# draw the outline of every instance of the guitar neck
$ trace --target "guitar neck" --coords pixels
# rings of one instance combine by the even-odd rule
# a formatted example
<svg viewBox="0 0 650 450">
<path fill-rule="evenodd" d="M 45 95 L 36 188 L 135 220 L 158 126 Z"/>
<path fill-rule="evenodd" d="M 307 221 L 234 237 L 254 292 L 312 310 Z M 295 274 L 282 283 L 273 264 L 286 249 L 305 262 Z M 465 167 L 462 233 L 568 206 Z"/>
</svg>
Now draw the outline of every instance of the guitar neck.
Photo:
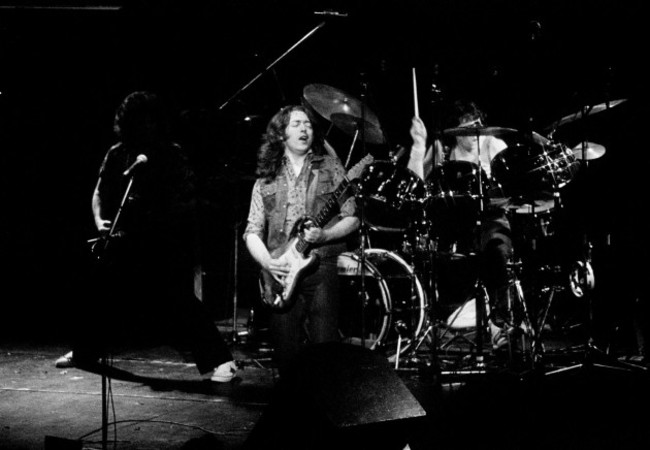
<svg viewBox="0 0 650 450">
<path fill-rule="evenodd" d="M 345 177 L 344 180 L 341 182 L 325 204 L 321 208 L 314 219 L 316 227 L 321 228 L 333 217 L 335 208 L 349 185 L 349 180 Z M 309 248 L 310 244 L 301 237 L 299 237 L 296 249 L 301 253 L 305 253 Z"/>
</svg>

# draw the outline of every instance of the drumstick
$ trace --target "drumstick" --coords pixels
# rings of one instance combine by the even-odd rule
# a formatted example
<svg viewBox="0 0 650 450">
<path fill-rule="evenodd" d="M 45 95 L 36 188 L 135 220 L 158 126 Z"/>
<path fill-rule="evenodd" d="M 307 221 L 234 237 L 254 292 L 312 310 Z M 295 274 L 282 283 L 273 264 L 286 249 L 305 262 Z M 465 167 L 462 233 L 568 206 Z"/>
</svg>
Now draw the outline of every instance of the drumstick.
<svg viewBox="0 0 650 450">
<path fill-rule="evenodd" d="M 412 68 L 413 86 L 414 103 L 414 107 L 415 117 L 419 117 L 418 99 L 417 92 L 417 88 L 416 73 L 415 68 Z"/>
</svg>

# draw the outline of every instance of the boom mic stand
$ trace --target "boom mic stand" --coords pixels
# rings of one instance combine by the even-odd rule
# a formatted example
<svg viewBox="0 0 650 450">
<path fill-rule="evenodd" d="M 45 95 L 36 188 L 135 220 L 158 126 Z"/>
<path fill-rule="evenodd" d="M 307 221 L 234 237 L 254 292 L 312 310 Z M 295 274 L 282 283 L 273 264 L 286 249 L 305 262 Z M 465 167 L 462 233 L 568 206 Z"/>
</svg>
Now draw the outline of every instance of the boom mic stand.
<svg viewBox="0 0 650 450">
<path fill-rule="evenodd" d="M 239 89 L 218 108 L 218 110 L 222 110 L 225 107 L 234 99 L 238 96 L 244 91 L 248 88 L 264 74 L 269 71 L 280 61 L 303 42 L 326 24 L 326 22 L 324 21 L 320 23 L 305 35 L 275 60 L 272 62 L 243 86 Z"/>
</svg>

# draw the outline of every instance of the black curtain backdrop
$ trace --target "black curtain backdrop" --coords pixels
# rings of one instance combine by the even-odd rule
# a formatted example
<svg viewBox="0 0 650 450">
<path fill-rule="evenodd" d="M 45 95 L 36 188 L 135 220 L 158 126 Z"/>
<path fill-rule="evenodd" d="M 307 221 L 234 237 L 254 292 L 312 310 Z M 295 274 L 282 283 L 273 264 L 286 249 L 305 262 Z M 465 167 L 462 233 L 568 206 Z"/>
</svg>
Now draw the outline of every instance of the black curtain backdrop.
<svg viewBox="0 0 650 450">
<path fill-rule="evenodd" d="M 87 2 L 74 6 L 60 2 L 0 3 L 0 152 L 2 211 L 0 218 L 0 257 L 3 263 L 0 302 L 3 334 L 63 336 L 74 327 L 74 304 L 94 301 L 93 288 L 87 282 L 86 240 L 95 236 L 89 204 L 99 164 L 112 140 L 113 110 L 130 91 L 144 89 L 158 91 L 177 112 L 176 135 L 190 152 L 202 182 L 204 295 L 215 317 L 227 317 L 232 306 L 234 241 L 243 231 L 253 179 L 256 149 L 268 118 L 284 104 L 300 102 L 305 85 L 323 83 L 362 98 L 380 120 L 388 145 L 367 145 L 365 150 L 382 159 L 398 145 L 410 146 L 408 131 L 413 113 L 412 68 L 417 70 L 420 116 L 432 127 L 442 104 L 458 97 L 472 97 L 487 111 L 489 125 L 547 133 L 553 122 L 586 106 L 617 99 L 628 100 L 614 109 L 559 128 L 554 138 L 572 147 L 584 139 L 604 145 L 608 151 L 572 181 L 565 193 L 568 217 L 562 224 L 569 251 L 579 251 L 583 233 L 596 243 L 603 301 L 616 311 L 620 286 L 642 289 L 647 253 L 645 230 L 649 160 L 643 122 L 645 69 L 642 37 L 647 26 L 638 1 L 532 1 L 406 0 L 379 5 L 368 1 L 177 1 Z M 238 248 L 240 306 L 257 302 L 256 269 L 240 240 Z M 329 137 L 344 161 L 352 138 L 335 128 Z M 268 70 L 264 70 L 314 29 L 312 34 Z M 431 93 L 434 84 L 442 91 L 442 102 Z M 339 17 L 314 13 L 327 10 L 340 12 Z M 353 163 L 365 152 L 355 146 Z M 260 73 L 260 77 L 244 91 L 237 92 Z M 111 305 L 97 305 L 97 314 Z"/>
</svg>

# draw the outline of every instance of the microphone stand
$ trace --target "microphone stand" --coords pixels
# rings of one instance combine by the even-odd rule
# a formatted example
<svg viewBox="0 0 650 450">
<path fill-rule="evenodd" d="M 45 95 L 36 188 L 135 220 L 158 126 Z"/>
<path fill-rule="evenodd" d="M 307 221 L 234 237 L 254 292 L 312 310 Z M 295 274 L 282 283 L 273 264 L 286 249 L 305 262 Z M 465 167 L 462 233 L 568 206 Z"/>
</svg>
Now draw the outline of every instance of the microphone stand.
<svg viewBox="0 0 650 450">
<path fill-rule="evenodd" d="M 323 27 L 327 23 L 323 21 L 306 34 L 286 51 L 255 76 L 247 83 L 239 89 L 218 108 L 219 111 L 226 107 L 229 103 L 243 92 L 248 88 L 263 75 L 270 70 L 280 61 L 287 55 L 313 34 L 319 29 Z"/>
<path fill-rule="evenodd" d="M 108 391 L 110 383 L 107 376 L 106 371 L 108 364 L 108 360 L 105 350 L 101 357 L 101 364 L 103 368 L 101 375 L 101 387 L 102 415 L 101 419 L 102 441 L 102 449 L 107 450 L 108 421 Z M 102 244 L 105 251 L 111 239 L 119 236 L 119 233 L 116 234 L 117 226 L 123 210 L 129 199 L 129 196 L 133 185 L 135 173 L 131 173 L 128 183 L 106 239 Z M 99 257 L 100 263 L 105 255 L 103 251 Z M 94 242 L 97 243 L 102 241 L 100 239 Z"/>
<path fill-rule="evenodd" d="M 366 248 L 366 239 L 365 206 L 364 208 L 365 198 L 363 198 L 361 204 L 361 231 L 360 236 L 361 240 L 360 257 L 360 268 L 361 272 L 360 285 L 360 290 L 359 294 L 361 309 L 361 346 L 365 349 L 365 308 L 368 301 L 368 296 L 366 288 L 365 278 L 366 256 L 365 252 Z M 361 73 L 361 91 L 360 95 L 361 101 L 361 119 L 362 123 L 361 134 L 362 153 L 365 154 L 365 126 L 362 125 L 365 123 L 365 100 L 367 84 L 363 78 L 365 74 Z M 358 133 L 358 129 L 355 133 L 355 140 Z M 395 356 L 399 359 L 399 354 Z M 353 151 L 351 147 L 350 152 Z"/>
</svg>

